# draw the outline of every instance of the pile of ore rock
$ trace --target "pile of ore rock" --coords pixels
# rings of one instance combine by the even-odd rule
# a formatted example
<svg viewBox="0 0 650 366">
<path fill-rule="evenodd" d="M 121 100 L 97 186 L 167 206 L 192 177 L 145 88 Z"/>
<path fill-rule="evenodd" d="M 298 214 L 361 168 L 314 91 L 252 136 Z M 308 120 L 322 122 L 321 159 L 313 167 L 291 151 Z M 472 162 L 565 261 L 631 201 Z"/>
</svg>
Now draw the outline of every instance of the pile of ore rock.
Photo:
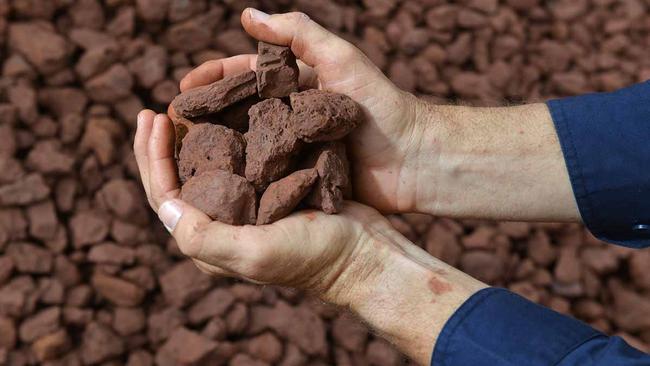
<svg viewBox="0 0 650 366">
<path fill-rule="evenodd" d="M 132 151 L 136 115 L 145 105 L 163 113 L 179 92 L 178 82 L 190 70 L 208 60 L 257 52 L 255 41 L 246 35 L 240 24 L 241 11 L 248 5 L 270 13 L 299 10 L 357 46 L 402 89 L 433 101 L 459 100 L 473 104 L 488 105 L 539 100 L 587 92 L 611 90 L 650 78 L 650 1 L 644 0 L 159 0 L 1 0 L 0 9 L 0 365 L 148 365 L 201 364 L 238 366 L 361 365 L 395 366 L 407 363 L 392 347 L 351 316 L 295 291 L 209 277 L 184 258 L 146 203 Z M 414 214 L 388 216 L 395 227 L 428 252 L 490 284 L 506 287 L 534 301 L 580 319 L 609 334 L 621 335 L 636 347 L 650 352 L 650 250 L 629 250 L 602 243 L 577 224 L 507 223 L 446 219 Z"/>
<path fill-rule="evenodd" d="M 305 206 L 317 208 L 331 214 L 339 211 L 345 195 L 350 193 L 349 167 L 345 146 L 340 140 L 355 128 L 361 117 L 361 110 L 353 100 L 344 95 L 313 89 L 299 92 L 299 69 L 294 55 L 290 48 L 259 42 L 256 70 L 226 77 L 210 84 L 185 91 L 174 99 L 170 109 L 175 126 L 179 176 L 182 183 L 181 198 L 202 210 L 212 218 L 230 224 L 269 224 L 288 215 L 303 202 Z"/>
</svg>

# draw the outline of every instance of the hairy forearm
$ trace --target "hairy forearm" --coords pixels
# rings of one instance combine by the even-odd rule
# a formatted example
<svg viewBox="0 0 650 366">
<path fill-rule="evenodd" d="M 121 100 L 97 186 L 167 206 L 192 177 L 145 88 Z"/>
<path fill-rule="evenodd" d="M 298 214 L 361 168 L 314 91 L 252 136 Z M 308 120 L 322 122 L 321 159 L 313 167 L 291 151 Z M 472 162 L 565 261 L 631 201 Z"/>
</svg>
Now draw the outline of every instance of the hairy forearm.
<svg viewBox="0 0 650 366">
<path fill-rule="evenodd" d="M 442 216 L 507 220 L 556 221 L 578 221 L 580 217 L 576 206 L 563 156 L 550 114 L 545 104 L 541 103 L 509 107 L 487 108 L 431 104 L 418 99 L 416 125 L 419 130 L 418 153 L 409 164 L 413 180 L 417 185 L 414 203 L 416 211 Z"/>
<path fill-rule="evenodd" d="M 477 291 L 487 286 L 435 258 L 411 243 L 395 231 L 371 231 L 369 239 L 371 243 L 372 257 L 377 259 L 377 264 L 359 287 L 355 288 L 353 297 L 348 306 L 378 334 L 393 344 L 403 353 L 419 364 L 425 365 L 429 363 L 433 348 L 439 335 L 447 321 L 462 304 Z"/>
</svg>

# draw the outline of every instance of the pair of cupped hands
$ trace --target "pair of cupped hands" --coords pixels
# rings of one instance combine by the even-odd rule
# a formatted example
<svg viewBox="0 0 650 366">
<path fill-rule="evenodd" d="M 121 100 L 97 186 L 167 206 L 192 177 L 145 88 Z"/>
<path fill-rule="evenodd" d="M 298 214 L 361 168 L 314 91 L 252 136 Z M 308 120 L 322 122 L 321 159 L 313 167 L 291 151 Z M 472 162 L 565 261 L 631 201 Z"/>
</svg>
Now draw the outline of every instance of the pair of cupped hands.
<svg viewBox="0 0 650 366">
<path fill-rule="evenodd" d="M 134 150 L 148 202 L 174 237 L 181 251 L 193 260 L 200 269 L 213 275 L 238 277 L 256 283 L 282 285 L 309 291 L 334 304 L 348 306 L 354 299 L 368 292 L 367 288 L 393 252 L 408 252 L 412 250 L 404 240 L 382 240 L 400 236 L 380 212 L 412 212 L 416 210 L 418 197 L 417 166 L 422 153 L 422 128 L 416 122 L 420 112 L 416 98 L 400 90 L 356 47 L 326 30 L 301 12 L 271 15 L 249 8 L 242 13 L 241 21 L 245 31 L 257 40 L 290 47 L 299 60 L 301 85 L 318 88 L 348 95 L 360 105 L 364 113 L 364 121 L 347 139 L 348 154 L 351 161 L 355 200 L 362 203 L 346 201 L 340 214 L 328 215 L 319 211 L 300 211 L 270 225 L 256 226 L 232 226 L 212 220 L 202 212 L 179 199 L 180 188 L 174 156 L 174 128 L 168 116 L 145 109 L 138 114 Z M 184 77 L 180 84 L 181 91 L 211 83 L 224 77 L 255 69 L 257 55 L 250 54 L 209 61 L 199 66 Z"/>
</svg>

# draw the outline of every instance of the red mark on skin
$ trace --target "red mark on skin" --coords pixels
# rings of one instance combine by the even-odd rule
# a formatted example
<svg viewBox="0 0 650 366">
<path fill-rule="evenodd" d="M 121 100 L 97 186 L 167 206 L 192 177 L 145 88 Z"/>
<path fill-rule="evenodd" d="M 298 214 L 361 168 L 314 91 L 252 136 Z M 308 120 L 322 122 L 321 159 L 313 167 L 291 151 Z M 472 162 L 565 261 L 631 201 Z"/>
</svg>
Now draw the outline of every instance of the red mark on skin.
<svg viewBox="0 0 650 366">
<path fill-rule="evenodd" d="M 315 220 L 316 216 L 317 215 L 313 212 L 309 212 L 305 214 L 306 218 L 310 221 L 311 221 Z"/>
<path fill-rule="evenodd" d="M 523 136 L 524 132 L 523 130 L 519 130 L 518 132 L 521 136 L 522 134 Z"/>
<path fill-rule="evenodd" d="M 436 275 L 432 275 L 429 279 L 428 284 L 429 289 L 433 295 L 432 303 L 435 303 L 436 297 L 451 291 L 453 289 L 450 283 L 444 281 L 437 277 Z"/>
</svg>

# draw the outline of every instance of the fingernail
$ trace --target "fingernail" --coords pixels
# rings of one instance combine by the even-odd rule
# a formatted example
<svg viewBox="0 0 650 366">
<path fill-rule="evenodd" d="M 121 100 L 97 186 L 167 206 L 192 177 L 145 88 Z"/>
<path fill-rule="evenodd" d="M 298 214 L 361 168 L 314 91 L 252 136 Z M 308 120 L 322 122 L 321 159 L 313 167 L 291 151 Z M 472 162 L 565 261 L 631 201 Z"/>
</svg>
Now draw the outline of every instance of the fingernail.
<svg viewBox="0 0 650 366">
<path fill-rule="evenodd" d="M 137 126 L 140 126 L 144 119 L 144 110 L 142 111 L 140 111 L 137 116 Z"/>
<path fill-rule="evenodd" d="M 262 22 L 267 20 L 270 16 L 270 15 L 266 13 L 261 11 L 254 8 L 250 8 L 250 12 L 251 18 L 255 19 L 254 20 Z"/>
<path fill-rule="evenodd" d="M 162 222 L 166 229 L 171 233 L 175 228 L 182 215 L 182 208 L 180 204 L 174 200 L 170 200 L 164 202 L 160 207 L 158 213 L 159 218 Z"/>
</svg>

